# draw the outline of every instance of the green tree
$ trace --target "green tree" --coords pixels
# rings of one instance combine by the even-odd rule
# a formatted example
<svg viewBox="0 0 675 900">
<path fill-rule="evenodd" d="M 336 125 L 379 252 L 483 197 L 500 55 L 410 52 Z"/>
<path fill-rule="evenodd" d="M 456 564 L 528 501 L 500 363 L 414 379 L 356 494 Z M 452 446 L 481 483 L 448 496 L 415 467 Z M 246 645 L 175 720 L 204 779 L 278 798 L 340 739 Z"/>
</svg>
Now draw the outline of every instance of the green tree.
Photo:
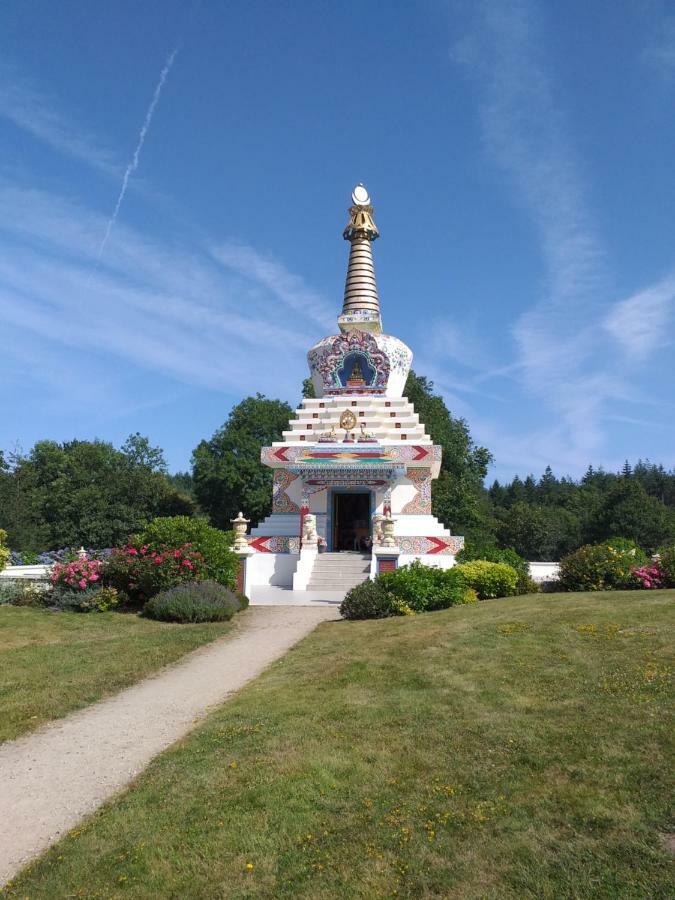
<svg viewBox="0 0 675 900">
<path fill-rule="evenodd" d="M 640 547 L 649 552 L 653 552 L 661 545 L 675 539 L 675 512 L 653 497 L 649 496 L 642 485 L 635 478 L 622 478 L 610 489 L 597 512 L 592 526 L 594 539 L 600 541 L 615 537 L 622 537 L 634 540 Z"/>
<path fill-rule="evenodd" d="M 499 543 L 503 547 L 511 547 L 519 554 L 529 561 L 545 560 L 557 560 L 574 548 L 578 546 L 580 541 L 580 528 L 578 518 L 567 509 L 530 504 L 520 501 L 508 509 L 500 512 L 500 522 L 498 528 Z"/>
<path fill-rule="evenodd" d="M 305 399 L 311 399 L 316 398 L 316 394 L 313 382 L 311 378 L 306 378 L 303 380 L 302 391 L 302 397 Z"/>
<path fill-rule="evenodd" d="M 103 441 L 38 442 L 27 456 L 16 457 L 11 472 L 10 509 L 1 513 L 13 549 L 42 550 L 83 544 L 100 548 L 117 544 L 158 515 L 193 515 L 195 503 L 172 486 L 160 469 L 162 465 L 161 453 L 137 434 L 127 441 L 122 451 Z"/>
<path fill-rule="evenodd" d="M 489 501 L 483 486 L 483 482 L 492 457 L 487 449 L 476 445 L 472 439 L 466 420 L 452 416 L 442 397 L 435 393 L 430 380 L 411 371 L 408 376 L 404 394 L 413 405 L 433 442 L 442 448 L 441 472 L 432 489 L 432 512 L 455 533 L 464 535 L 476 542 L 489 543 L 494 541 L 493 523 L 490 514 Z"/>
<path fill-rule="evenodd" d="M 201 441 L 192 455 L 195 495 L 202 509 L 208 514 L 213 525 L 228 530 L 231 526 L 230 521 L 240 510 L 256 524 L 271 511 L 272 481 L 272 470 L 260 463 L 261 448 L 279 440 L 292 415 L 292 409 L 287 403 L 258 394 L 254 397 L 248 397 L 233 408 L 226 422 L 210 439 Z"/>
<path fill-rule="evenodd" d="M 162 449 L 158 447 L 152 447 L 147 437 L 143 436 L 137 432 L 128 437 L 120 450 L 127 458 L 132 466 L 137 467 L 145 467 L 151 471 L 156 472 L 167 473 L 167 466 Z"/>
<path fill-rule="evenodd" d="M 194 480 L 191 472 L 179 472 L 167 475 L 169 482 L 173 485 L 175 489 L 189 497 L 195 500 L 194 493 Z"/>
</svg>

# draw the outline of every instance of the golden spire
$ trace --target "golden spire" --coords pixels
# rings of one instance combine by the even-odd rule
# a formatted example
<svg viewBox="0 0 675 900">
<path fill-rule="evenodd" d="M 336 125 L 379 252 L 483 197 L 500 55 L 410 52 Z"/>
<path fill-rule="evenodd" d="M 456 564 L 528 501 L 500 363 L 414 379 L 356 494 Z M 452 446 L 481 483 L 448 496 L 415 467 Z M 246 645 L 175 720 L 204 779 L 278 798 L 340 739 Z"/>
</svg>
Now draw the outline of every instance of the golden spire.
<svg viewBox="0 0 675 900">
<path fill-rule="evenodd" d="M 354 189 L 352 196 L 353 205 L 349 208 L 350 220 L 343 232 L 343 237 L 351 243 L 342 313 L 338 320 L 341 330 L 350 331 L 355 329 L 372 331 L 378 333 L 382 331 L 379 302 L 372 255 L 371 243 L 380 236 L 373 218 L 373 210 L 368 193 L 363 185 L 359 184 Z"/>
</svg>

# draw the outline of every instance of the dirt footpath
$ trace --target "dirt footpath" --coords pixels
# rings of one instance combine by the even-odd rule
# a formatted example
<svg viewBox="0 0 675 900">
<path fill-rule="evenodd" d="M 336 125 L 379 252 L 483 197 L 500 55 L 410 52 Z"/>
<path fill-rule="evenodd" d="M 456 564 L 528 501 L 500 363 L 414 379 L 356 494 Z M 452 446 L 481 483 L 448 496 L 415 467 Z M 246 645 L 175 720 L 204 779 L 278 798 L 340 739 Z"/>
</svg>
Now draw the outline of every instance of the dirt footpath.
<svg viewBox="0 0 675 900">
<path fill-rule="evenodd" d="M 234 632 L 186 656 L 182 661 L 111 698 L 48 725 L 36 732 L 0 746 L 0 885 L 12 878 L 17 871 L 138 775 L 151 759 L 185 734 L 213 707 L 229 697 L 314 629 L 319 622 L 339 617 L 331 606 L 253 607 L 235 618 Z"/>
</svg>

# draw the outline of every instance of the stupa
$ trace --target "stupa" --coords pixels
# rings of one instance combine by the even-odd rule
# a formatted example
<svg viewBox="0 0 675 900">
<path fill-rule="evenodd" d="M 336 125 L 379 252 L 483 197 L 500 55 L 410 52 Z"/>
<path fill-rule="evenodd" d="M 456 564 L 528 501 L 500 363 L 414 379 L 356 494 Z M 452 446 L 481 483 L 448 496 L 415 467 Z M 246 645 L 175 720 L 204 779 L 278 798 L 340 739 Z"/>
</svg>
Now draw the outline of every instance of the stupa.
<svg viewBox="0 0 675 900">
<path fill-rule="evenodd" d="M 412 350 L 398 338 L 384 334 L 371 246 L 379 236 L 368 191 L 360 184 L 353 190 L 350 218 L 343 235 L 350 248 L 342 311 L 338 318 L 339 333 L 322 338 L 308 352 L 308 362 L 316 397 L 303 401 L 280 441 L 262 449 L 262 462 L 273 469 L 273 513 L 251 531 L 245 569 L 245 586 L 247 594 L 258 585 L 275 585 L 302 590 L 343 590 L 366 578 L 417 559 L 429 565 L 451 568 L 464 542 L 440 523 L 431 513 L 432 483 L 440 471 L 441 448 L 433 443 L 403 391 L 412 361 Z"/>
</svg>

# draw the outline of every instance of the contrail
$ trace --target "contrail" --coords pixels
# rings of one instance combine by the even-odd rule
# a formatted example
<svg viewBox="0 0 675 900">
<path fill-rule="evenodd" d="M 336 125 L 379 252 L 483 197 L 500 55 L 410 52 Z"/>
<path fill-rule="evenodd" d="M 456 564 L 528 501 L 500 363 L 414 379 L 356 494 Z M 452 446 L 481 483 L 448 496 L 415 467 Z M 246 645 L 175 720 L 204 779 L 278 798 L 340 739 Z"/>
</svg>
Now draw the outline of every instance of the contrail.
<svg viewBox="0 0 675 900">
<path fill-rule="evenodd" d="M 178 50 L 178 46 L 168 57 L 162 70 L 140 132 L 137 145 L 131 161 L 124 174 L 120 191 L 113 213 L 108 222 L 105 234 L 99 248 L 97 259 L 97 266 L 101 259 L 106 245 L 117 218 L 126 193 L 130 177 L 138 167 L 140 155 L 157 105 L 164 85 L 171 69 Z"/>
</svg>

